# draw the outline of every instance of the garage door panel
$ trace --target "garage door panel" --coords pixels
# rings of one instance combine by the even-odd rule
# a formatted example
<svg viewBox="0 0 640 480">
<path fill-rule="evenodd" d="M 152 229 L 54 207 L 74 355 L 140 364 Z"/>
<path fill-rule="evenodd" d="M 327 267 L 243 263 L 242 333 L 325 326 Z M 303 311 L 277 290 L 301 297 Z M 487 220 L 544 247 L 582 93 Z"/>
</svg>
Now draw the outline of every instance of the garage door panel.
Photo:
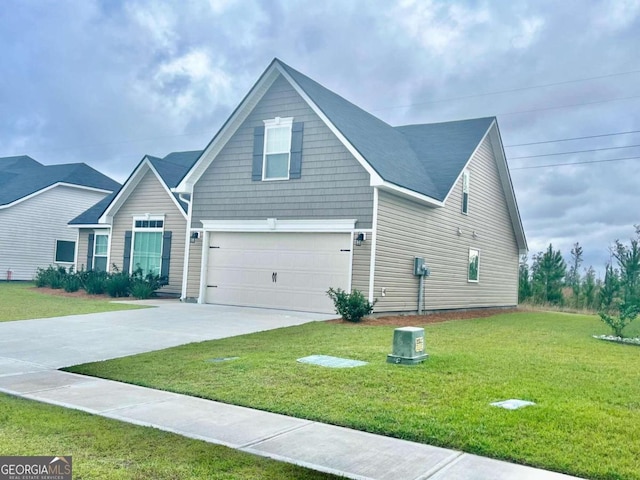
<svg viewBox="0 0 640 480">
<path fill-rule="evenodd" d="M 334 312 L 333 305 L 326 293 L 329 287 L 348 289 L 349 284 L 351 235 L 331 233 L 224 233 L 211 233 L 209 256 L 207 275 L 207 290 L 205 298 L 208 303 L 216 303 L 324 312 Z M 277 272 L 277 278 L 272 275 Z"/>
</svg>

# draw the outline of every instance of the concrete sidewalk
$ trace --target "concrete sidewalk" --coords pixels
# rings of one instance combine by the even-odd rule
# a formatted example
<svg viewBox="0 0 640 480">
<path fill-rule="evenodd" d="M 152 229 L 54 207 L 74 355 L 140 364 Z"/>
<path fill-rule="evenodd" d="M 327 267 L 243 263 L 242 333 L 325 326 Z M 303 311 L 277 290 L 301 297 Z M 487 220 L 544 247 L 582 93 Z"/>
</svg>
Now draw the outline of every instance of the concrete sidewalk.
<svg viewBox="0 0 640 480">
<path fill-rule="evenodd" d="M 213 443 L 225 445 L 243 451 L 355 479 L 424 480 L 564 480 L 576 478 L 556 473 L 508 463 L 459 452 L 290 417 L 122 383 L 53 370 L 41 370 L 0 376 L 0 391 L 25 398 L 75 409 L 135 424 L 148 426 Z"/>
</svg>

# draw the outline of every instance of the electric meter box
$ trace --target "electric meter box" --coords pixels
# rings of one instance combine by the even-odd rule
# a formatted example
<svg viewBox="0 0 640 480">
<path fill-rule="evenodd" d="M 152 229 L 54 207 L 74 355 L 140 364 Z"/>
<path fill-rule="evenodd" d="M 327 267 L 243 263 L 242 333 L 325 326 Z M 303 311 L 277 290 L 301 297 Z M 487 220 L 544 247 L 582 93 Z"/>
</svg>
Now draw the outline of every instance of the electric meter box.
<svg viewBox="0 0 640 480">
<path fill-rule="evenodd" d="M 428 276 L 430 275 L 430 271 L 426 263 L 426 259 L 418 257 L 414 257 L 414 275 L 417 276 Z"/>
<path fill-rule="evenodd" d="M 424 328 L 414 327 L 402 327 L 394 330 L 393 343 L 393 353 L 387 356 L 387 363 L 407 365 L 414 365 L 423 362 L 428 356 L 425 350 L 425 341 Z"/>
</svg>

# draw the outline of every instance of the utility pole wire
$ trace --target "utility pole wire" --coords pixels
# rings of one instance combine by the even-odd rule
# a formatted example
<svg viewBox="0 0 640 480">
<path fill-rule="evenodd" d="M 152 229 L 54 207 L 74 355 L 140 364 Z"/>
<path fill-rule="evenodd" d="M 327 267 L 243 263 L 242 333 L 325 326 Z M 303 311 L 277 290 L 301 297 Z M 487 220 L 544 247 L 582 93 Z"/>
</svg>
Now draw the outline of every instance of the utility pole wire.
<svg viewBox="0 0 640 480">
<path fill-rule="evenodd" d="M 601 134 L 593 135 L 578 137 L 567 138 L 554 140 L 540 141 L 527 143 L 504 145 L 505 148 L 534 145 L 552 143 L 586 139 L 605 137 L 637 133 L 640 133 L 640 130 L 633 130 L 631 131 L 619 132 L 613 133 Z"/>
<path fill-rule="evenodd" d="M 514 157 L 510 157 L 509 160 L 513 160 L 533 158 L 562 155 L 581 153 L 611 150 L 627 148 L 640 147 L 640 144 L 635 144 L 633 145 L 619 146 L 594 149 L 580 150 L 576 151 L 562 152 L 543 154 L 524 156 Z"/>
<path fill-rule="evenodd" d="M 640 159 L 640 157 L 624 157 L 620 158 L 601 160 L 585 161 L 568 163 L 550 164 L 541 165 L 510 168 L 510 171 L 518 170 L 533 169 L 556 167 L 574 165 L 594 164 L 599 163 L 615 162 L 619 161 Z"/>
</svg>

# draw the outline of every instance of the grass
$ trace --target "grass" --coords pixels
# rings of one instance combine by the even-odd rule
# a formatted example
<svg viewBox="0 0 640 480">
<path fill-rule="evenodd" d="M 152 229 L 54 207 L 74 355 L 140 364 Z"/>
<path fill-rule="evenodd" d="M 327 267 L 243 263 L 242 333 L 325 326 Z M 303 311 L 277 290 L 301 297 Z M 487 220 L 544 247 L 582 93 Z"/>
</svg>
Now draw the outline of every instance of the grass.
<svg viewBox="0 0 640 480">
<path fill-rule="evenodd" d="M 73 367 L 68 370 L 359 429 L 595 479 L 640 479 L 640 443 L 633 439 L 640 438 L 640 348 L 591 339 L 592 334 L 607 333 L 607 327 L 595 317 L 558 313 L 529 312 L 501 315 L 490 318 L 425 325 L 428 361 L 413 367 L 386 364 L 386 354 L 391 352 L 392 327 L 322 323 L 310 324 L 220 340 L 197 343 L 141 355 Z M 331 369 L 297 363 L 296 359 L 315 353 L 370 361 L 368 366 L 351 369 Z M 538 405 L 511 412 L 488 405 L 492 402 L 514 398 L 535 401 Z M 208 361 L 213 358 L 238 356 L 238 360 L 215 363 Z M 628 335 L 637 335 L 639 325 L 633 325 Z"/>
<path fill-rule="evenodd" d="M 62 296 L 49 295 L 41 292 L 31 283 L 17 282 L 1 282 L 0 287 L 0 322 L 40 318 L 46 318 L 71 315 L 135 309 L 147 307 L 118 303 L 113 303 L 108 300 L 98 299 L 73 298 Z"/>
<path fill-rule="evenodd" d="M 336 477 L 245 453 L 151 428 L 136 426 L 76 411 L 0 394 L 0 452 L 4 455 L 39 455 L 43 456 L 73 455 L 73 479 L 114 479 L 228 479 L 327 479 Z"/>
</svg>

